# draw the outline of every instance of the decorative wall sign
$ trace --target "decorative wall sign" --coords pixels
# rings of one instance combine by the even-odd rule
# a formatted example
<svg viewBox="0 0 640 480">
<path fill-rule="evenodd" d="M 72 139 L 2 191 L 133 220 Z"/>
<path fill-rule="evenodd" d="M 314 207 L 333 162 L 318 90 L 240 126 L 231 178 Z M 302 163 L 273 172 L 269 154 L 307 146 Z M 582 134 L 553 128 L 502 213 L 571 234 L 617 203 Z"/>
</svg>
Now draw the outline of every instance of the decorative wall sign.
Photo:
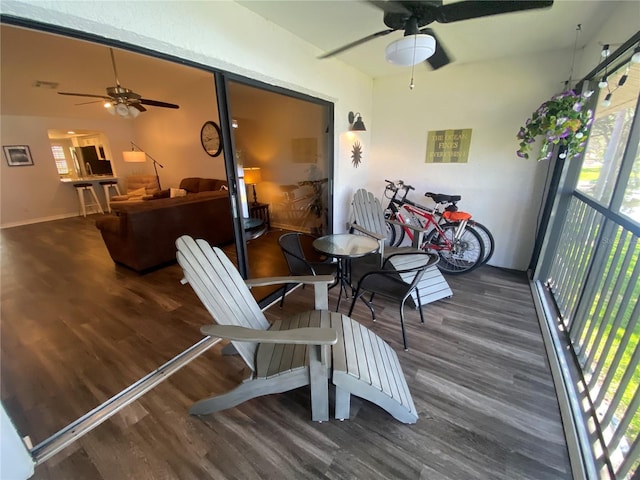
<svg viewBox="0 0 640 480">
<path fill-rule="evenodd" d="M 450 130 L 428 131 L 426 159 L 424 163 L 467 163 L 471 139 L 472 129 L 454 129 Z"/>
<path fill-rule="evenodd" d="M 359 166 L 362 161 L 362 154 L 363 156 L 362 145 L 357 140 L 353 145 L 351 152 L 351 157 L 353 166 L 356 168 Z"/>
<path fill-rule="evenodd" d="M 29 166 L 34 165 L 33 160 L 31 156 L 29 147 L 25 145 L 13 145 L 9 146 L 3 146 L 4 153 L 9 166 Z"/>
</svg>

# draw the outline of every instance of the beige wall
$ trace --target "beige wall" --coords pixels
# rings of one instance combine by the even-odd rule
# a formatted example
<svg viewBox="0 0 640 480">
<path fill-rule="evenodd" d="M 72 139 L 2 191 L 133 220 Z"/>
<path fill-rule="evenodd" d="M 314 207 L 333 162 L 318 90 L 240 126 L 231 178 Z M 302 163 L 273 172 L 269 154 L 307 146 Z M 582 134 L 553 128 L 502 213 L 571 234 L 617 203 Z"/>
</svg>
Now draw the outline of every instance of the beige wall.
<svg viewBox="0 0 640 480">
<path fill-rule="evenodd" d="M 102 131 L 109 140 L 111 150 L 116 153 L 127 149 L 132 135 L 131 123 L 109 117 L 102 120 L 80 120 L 76 118 L 52 118 L 3 115 L 0 119 L 0 136 L 3 145 L 28 145 L 34 162 L 34 166 L 9 167 L 4 158 L 0 164 L 0 184 L 1 190 L 0 223 L 4 227 L 78 215 L 78 203 L 73 185 L 61 183 L 52 155 L 48 135 L 48 129 L 59 129 L 64 130 L 81 129 Z M 125 175 L 129 168 L 122 160 L 121 156 L 117 155 L 113 160 L 114 173 Z"/>
</svg>

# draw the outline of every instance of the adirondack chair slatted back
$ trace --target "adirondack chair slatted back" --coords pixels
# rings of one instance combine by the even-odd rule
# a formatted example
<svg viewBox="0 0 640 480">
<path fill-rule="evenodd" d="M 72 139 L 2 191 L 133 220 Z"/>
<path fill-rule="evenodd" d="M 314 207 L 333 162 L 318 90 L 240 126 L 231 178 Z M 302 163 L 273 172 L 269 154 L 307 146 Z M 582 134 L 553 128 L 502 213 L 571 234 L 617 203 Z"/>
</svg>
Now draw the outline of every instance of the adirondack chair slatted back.
<svg viewBox="0 0 640 480">
<path fill-rule="evenodd" d="M 358 189 L 354 195 L 353 204 L 353 208 L 355 223 L 360 226 L 369 231 L 377 234 L 386 236 L 387 232 L 387 227 L 384 216 L 384 212 L 379 200 L 370 192 L 364 189 Z"/>
<path fill-rule="evenodd" d="M 212 247 L 204 240 L 195 240 L 188 236 L 182 236 L 176 240 L 177 250 L 177 259 L 184 272 L 184 276 L 216 322 L 221 325 L 232 325 L 255 329 L 267 330 L 270 325 L 233 263 L 228 258 L 223 251 L 216 247 Z M 233 345 L 251 370 L 256 371 L 255 363 L 257 343 L 232 341 Z"/>
</svg>

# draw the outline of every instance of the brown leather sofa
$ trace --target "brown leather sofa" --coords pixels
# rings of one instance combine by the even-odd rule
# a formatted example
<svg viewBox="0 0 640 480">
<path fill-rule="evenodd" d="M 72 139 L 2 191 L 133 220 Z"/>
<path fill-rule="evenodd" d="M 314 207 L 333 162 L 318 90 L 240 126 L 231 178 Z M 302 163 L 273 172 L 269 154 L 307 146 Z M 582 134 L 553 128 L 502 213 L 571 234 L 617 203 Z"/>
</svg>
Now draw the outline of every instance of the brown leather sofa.
<svg viewBox="0 0 640 480">
<path fill-rule="evenodd" d="M 140 272 L 172 262 L 176 260 L 176 252 L 175 241 L 179 236 L 187 234 L 195 238 L 202 238 L 216 246 L 231 243 L 234 239 L 228 191 L 203 191 L 176 198 L 161 198 L 134 203 L 112 204 L 113 213 L 95 221 L 111 257 L 115 262 Z"/>
</svg>

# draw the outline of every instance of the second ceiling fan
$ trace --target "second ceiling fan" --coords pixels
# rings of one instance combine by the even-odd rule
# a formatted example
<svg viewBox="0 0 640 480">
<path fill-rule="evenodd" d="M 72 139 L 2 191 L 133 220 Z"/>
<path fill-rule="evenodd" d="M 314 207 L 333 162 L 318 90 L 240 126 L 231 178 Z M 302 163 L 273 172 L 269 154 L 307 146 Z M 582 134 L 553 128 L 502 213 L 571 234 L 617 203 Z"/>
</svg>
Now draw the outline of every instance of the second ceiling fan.
<svg viewBox="0 0 640 480">
<path fill-rule="evenodd" d="M 144 98 L 139 94 L 120 85 L 118 78 L 114 54 L 113 49 L 109 47 L 116 85 L 111 87 L 106 88 L 107 95 L 102 95 L 67 92 L 57 92 L 61 95 L 100 98 L 96 103 L 102 101 L 104 106 L 110 113 L 119 115 L 124 117 L 131 116 L 135 118 L 142 112 L 146 111 L 145 105 L 152 106 L 175 109 L 180 107 L 175 104 Z M 95 102 L 85 102 L 89 104 Z"/>
<path fill-rule="evenodd" d="M 424 0 L 420 1 L 400 0 L 367 0 L 384 11 L 383 21 L 388 28 L 372 34 L 324 54 L 318 58 L 328 58 L 369 41 L 399 30 L 404 30 L 404 38 L 391 43 L 386 50 L 387 61 L 399 65 L 414 65 L 426 59 L 432 69 L 438 69 L 450 63 L 451 59 L 431 28 L 424 28 L 434 22 L 449 23 L 506 13 L 551 7 L 553 0 L 519 0 L 515 1 L 501 0 L 469 0 L 445 4 L 440 0 Z"/>
</svg>

